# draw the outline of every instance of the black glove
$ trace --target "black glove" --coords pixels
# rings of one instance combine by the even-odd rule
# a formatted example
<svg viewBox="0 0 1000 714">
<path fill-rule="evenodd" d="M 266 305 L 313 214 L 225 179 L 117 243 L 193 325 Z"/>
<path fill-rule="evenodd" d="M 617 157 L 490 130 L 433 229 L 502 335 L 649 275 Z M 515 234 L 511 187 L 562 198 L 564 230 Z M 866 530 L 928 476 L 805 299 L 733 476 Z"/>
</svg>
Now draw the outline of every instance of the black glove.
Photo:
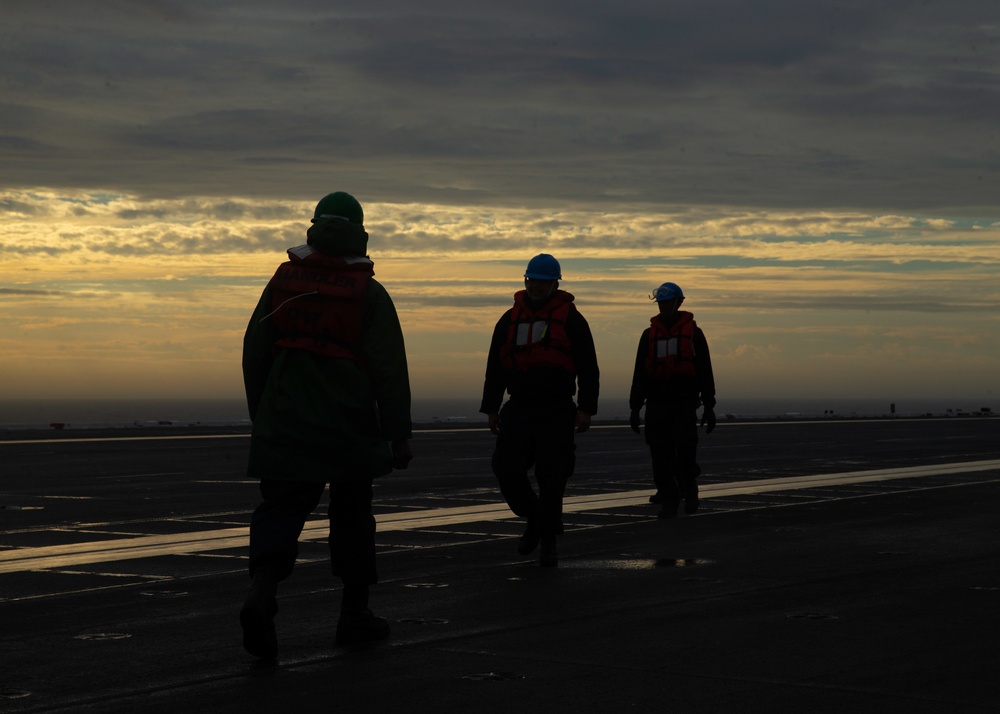
<svg viewBox="0 0 1000 714">
<path fill-rule="evenodd" d="M 630 428 L 634 433 L 639 434 L 640 432 L 640 413 L 638 409 L 631 411 L 630 418 Z"/>
<path fill-rule="evenodd" d="M 716 416 L 713 409 L 709 408 L 705 408 L 700 422 L 701 426 L 706 426 L 706 435 L 712 433 L 716 425 Z"/>
<path fill-rule="evenodd" d="M 392 441 L 392 460 L 391 464 L 393 469 L 406 469 L 412 457 L 412 452 L 409 445 L 408 440 Z"/>
</svg>

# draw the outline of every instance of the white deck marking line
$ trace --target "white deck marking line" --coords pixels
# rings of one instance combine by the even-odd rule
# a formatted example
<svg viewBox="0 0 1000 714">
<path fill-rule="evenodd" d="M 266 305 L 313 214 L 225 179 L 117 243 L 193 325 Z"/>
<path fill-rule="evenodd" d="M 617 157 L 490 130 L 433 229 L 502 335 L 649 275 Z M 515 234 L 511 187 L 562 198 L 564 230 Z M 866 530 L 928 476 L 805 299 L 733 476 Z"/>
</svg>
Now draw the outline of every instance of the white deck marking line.
<svg viewBox="0 0 1000 714">
<path fill-rule="evenodd" d="M 238 433 L 165 435 L 161 434 L 149 434 L 134 436 L 61 437 L 9 440 L 0 440 L 0 448 L 4 445 L 25 445 L 138 441 L 167 440 L 250 439 L 250 432 Z M 876 417 L 867 418 L 822 420 L 818 419 L 800 420 L 790 420 L 779 416 L 773 419 L 765 418 L 759 420 L 728 423 L 724 421 L 719 422 L 718 427 L 793 425 L 812 425 L 882 423 L 888 419 Z M 447 428 L 414 428 L 413 433 L 434 435 L 460 433 L 487 433 L 488 429 L 484 419 L 481 425 Z M 609 424 L 601 424 L 590 426 L 592 430 L 624 429 L 629 427 L 628 422 Z M 920 419 L 924 421 L 954 421 L 954 416 L 939 416 Z M 230 428 L 249 428 L 250 421 L 230 424 Z M 113 429 L 122 427 L 108 427 Z"/>
<path fill-rule="evenodd" d="M 0 573 L 19 572 L 169 555 L 180 555 L 246 547 L 249 529 L 244 526 L 216 530 L 134 537 L 51 546 L 22 548 L 0 551 Z M 1000 460 L 978 461 L 766 479 L 751 481 L 701 485 L 702 499 L 726 496 L 793 490 L 949 474 L 973 473 L 1000 469 Z M 514 518 L 504 502 L 380 514 L 376 516 L 380 533 Z M 646 504 L 651 490 L 568 496 L 564 502 L 564 512 L 580 512 Z M 302 535 L 303 540 L 318 540 L 326 537 L 328 525 L 324 518 L 307 522 Z"/>
<path fill-rule="evenodd" d="M 177 435 L 159 435 L 96 437 L 64 438 L 50 438 L 11 440 L 0 440 L 0 447 L 7 445 L 73 444 L 80 443 L 126 442 L 160 440 L 170 441 L 175 440 L 191 440 L 236 439 L 246 439 L 250 437 L 249 433 L 241 434 Z"/>
</svg>

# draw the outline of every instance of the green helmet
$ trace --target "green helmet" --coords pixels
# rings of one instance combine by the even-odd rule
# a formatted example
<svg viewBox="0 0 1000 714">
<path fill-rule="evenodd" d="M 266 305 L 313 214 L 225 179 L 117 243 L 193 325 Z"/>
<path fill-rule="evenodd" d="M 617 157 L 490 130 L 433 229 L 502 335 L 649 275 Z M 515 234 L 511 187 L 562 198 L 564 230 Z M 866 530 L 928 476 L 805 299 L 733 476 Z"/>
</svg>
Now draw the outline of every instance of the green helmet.
<svg viewBox="0 0 1000 714">
<path fill-rule="evenodd" d="M 332 218 L 344 219 L 353 224 L 363 228 L 364 220 L 364 214 L 360 203 L 349 193 L 338 191 L 327 195 L 318 202 L 314 212 L 313 223 L 323 219 Z"/>
</svg>

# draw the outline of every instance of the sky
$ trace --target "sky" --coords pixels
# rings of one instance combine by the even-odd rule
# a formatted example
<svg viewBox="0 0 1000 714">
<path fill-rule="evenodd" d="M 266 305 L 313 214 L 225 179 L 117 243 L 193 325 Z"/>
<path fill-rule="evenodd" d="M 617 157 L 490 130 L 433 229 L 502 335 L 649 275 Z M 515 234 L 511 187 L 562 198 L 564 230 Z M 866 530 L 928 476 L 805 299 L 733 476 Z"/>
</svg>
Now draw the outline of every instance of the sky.
<svg viewBox="0 0 1000 714">
<path fill-rule="evenodd" d="M 288 248 L 302 243 L 316 201 L 331 190 L 351 191 L 364 205 L 376 277 L 391 293 L 404 328 L 414 396 L 479 399 L 491 329 L 520 287 L 528 258 L 547 251 L 562 263 L 563 282 L 595 333 L 605 398 L 627 398 L 637 339 L 656 309 L 648 294 L 665 280 L 680 284 L 711 348 L 720 400 L 759 397 L 959 398 L 1000 409 L 1000 6 L 993 0 L 897 1 L 508 1 L 495 3 L 371 0 L 346 10 L 326 1 L 202 0 L 6 0 L 0 34 L 0 370 L 0 398 L 240 397 L 242 335 L 261 290 Z"/>
</svg>

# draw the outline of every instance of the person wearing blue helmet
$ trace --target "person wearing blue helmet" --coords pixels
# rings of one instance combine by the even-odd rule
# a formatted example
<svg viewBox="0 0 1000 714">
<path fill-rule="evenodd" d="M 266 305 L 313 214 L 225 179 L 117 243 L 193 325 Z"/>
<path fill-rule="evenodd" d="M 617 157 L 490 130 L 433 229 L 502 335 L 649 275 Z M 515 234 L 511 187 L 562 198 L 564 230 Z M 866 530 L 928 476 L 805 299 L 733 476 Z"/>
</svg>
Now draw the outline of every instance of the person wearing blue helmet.
<svg viewBox="0 0 1000 714">
<path fill-rule="evenodd" d="M 659 311 L 641 335 L 637 350 L 630 393 L 630 428 L 640 434 L 640 410 L 645 406 L 645 441 L 651 453 L 654 482 L 657 490 L 650 500 L 661 505 L 659 518 L 675 518 L 682 498 L 686 514 L 692 514 L 699 509 L 698 475 L 702 472 L 697 462 L 698 429 L 697 408 L 704 405 L 701 424 L 709 435 L 717 425 L 714 410 L 716 403 L 714 375 L 707 340 L 690 313 L 679 309 L 685 298 L 682 289 L 674 282 L 665 282 L 656 289 L 652 297 L 657 303 Z"/>
<path fill-rule="evenodd" d="M 585 432 L 598 408 L 599 374 L 595 345 L 588 323 L 575 307 L 573 295 L 558 288 L 562 276 L 559 262 L 549 254 L 539 254 L 531 259 L 524 274 L 524 289 L 514 294 L 514 306 L 505 312 L 494 328 L 488 358 L 480 411 L 488 416 L 489 430 L 498 436 L 491 464 L 502 494 L 513 513 L 526 519 L 526 527 L 517 547 L 520 554 L 529 555 L 541 544 L 539 563 L 544 566 L 557 566 L 556 538 L 563 533 L 562 508 L 564 491 L 575 466 L 575 433 Z M 528 475 L 533 465 L 538 489 L 535 493 Z M 509 394 L 509 400 L 503 405 L 504 393 Z"/>
</svg>

